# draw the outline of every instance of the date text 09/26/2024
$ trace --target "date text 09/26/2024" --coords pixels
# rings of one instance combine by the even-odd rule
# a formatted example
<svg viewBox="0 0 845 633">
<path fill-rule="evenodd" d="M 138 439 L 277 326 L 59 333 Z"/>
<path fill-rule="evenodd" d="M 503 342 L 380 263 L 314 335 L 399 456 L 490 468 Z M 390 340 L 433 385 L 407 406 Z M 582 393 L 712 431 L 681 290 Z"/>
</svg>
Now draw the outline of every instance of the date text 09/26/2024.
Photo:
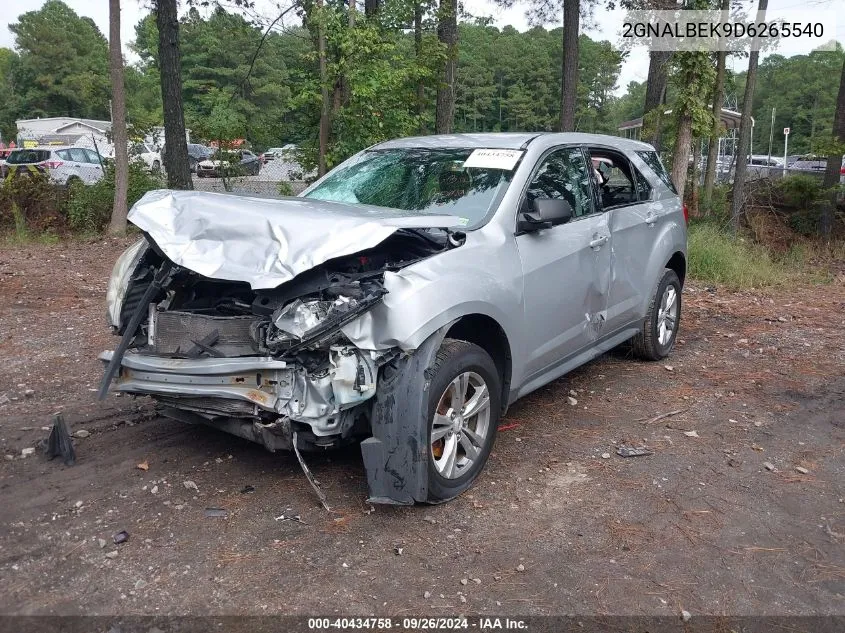
<svg viewBox="0 0 845 633">
<path fill-rule="evenodd" d="M 341 631 L 364 630 L 382 631 L 394 629 L 402 631 L 426 631 L 469 630 L 482 631 L 515 630 L 526 631 L 529 625 L 523 620 L 519 619 L 492 617 L 467 618 L 463 617 L 405 617 L 401 618 L 379 617 L 351 617 L 347 618 L 308 618 L 308 628 L 317 631 Z"/>
</svg>

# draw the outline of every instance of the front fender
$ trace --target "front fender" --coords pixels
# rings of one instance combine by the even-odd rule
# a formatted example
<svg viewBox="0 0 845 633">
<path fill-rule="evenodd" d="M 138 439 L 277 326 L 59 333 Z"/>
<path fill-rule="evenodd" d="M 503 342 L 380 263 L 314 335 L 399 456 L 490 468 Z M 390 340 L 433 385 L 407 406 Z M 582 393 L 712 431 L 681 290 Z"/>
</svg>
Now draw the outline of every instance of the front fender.
<svg viewBox="0 0 845 633">
<path fill-rule="evenodd" d="M 514 280 L 498 279 L 477 269 L 461 271 L 445 270 L 441 264 L 409 267 L 396 273 L 385 273 L 384 285 L 388 292 L 381 303 L 342 328 L 344 335 L 360 349 L 387 349 L 396 347 L 408 352 L 416 349 L 435 332 L 459 318 L 471 314 L 482 314 L 496 320 L 510 340 L 517 340 L 512 336 L 522 311 L 521 286 Z M 422 263 L 437 262 L 438 256 Z M 502 306 L 514 308 L 508 314 Z"/>
</svg>

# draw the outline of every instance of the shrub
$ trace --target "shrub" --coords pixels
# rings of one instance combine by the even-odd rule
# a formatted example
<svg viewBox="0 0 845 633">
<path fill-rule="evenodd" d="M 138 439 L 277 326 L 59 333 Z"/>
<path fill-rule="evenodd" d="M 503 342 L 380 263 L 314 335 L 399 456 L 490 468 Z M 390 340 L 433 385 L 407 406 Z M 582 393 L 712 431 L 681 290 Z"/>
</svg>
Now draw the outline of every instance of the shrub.
<svg viewBox="0 0 845 633">
<path fill-rule="evenodd" d="M 712 223 L 695 223 L 690 226 L 688 241 L 688 259 L 690 274 L 693 278 L 710 283 L 721 283 L 736 288 L 759 287 L 775 285 L 787 280 L 790 275 L 785 267 L 773 259 L 765 248 L 729 234 Z"/>
<path fill-rule="evenodd" d="M 53 185 L 46 177 L 16 177 L 4 179 L 0 185 L 0 234 L 14 233 L 20 239 L 31 233 L 62 233 L 67 231 L 68 223 L 63 207 L 67 192 Z"/>
<path fill-rule="evenodd" d="M 286 181 L 279 181 L 277 188 L 277 193 L 282 196 L 294 196 L 295 194 L 293 187 L 290 182 Z"/>
<path fill-rule="evenodd" d="M 729 194 L 731 190 L 730 185 L 722 184 L 715 184 L 710 199 L 703 198 L 701 204 L 702 214 L 707 217 L 711 217 L 720 220 L 727 219 L 730 214 L 730 209 Z"/>
<path fill-rule="evenodd" d="M 823 196 L 822 184 L 820 180 L 811 176 L 800 174 L 785 177 L 777 183 L 777 187 L 786 205 L 798 210 L 807 210 L 813 206 Z"/>
<path fill-rule="evenodd" d="M 107 165 L 104 177 L 92 186 L 75 183 L 70 187 L 66 208 L 70 225 L 75 231 L 86 232 L 101 232 L 110 220 L 114 198 L 115 176 L 113 165 Z M 163 181 L 160 174 L 151 174 L 143 163 L 131 162 L 129 166 L 128 203 L 130 207 L 148 191 L 163 188 Z"/>
</svg>

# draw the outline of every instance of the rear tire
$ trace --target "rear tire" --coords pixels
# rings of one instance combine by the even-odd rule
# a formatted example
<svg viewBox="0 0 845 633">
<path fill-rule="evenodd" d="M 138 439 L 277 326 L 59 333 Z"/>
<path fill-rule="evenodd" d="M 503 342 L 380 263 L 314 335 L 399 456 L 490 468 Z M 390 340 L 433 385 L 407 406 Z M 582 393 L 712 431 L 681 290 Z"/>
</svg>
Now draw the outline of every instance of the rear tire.
<svg viewBox="0 0 845 633">
<path fill-rule="evenodd" d="M 501 411 L 501 383 L 498 371 L 491 357 L 477 345 L 461 340 L 445 339 L 427 373 L 430 379 L 427 419 L 428 503 L 437 503 L 454 498 L 469 488 L 483 469 L 494 444 Z"/>
<path fill-rule="evenodd" d="M 650 300 L 646 318 L 639 333 L 632 340 L 632 349 L 637 356 L 645 360 L 655 361 L 664 359 L 671 353 L 676 340 L 681 318 L 681 283 L 676 273 L 670 269 L 665 269 L 654 293 Z"/>
</svg>

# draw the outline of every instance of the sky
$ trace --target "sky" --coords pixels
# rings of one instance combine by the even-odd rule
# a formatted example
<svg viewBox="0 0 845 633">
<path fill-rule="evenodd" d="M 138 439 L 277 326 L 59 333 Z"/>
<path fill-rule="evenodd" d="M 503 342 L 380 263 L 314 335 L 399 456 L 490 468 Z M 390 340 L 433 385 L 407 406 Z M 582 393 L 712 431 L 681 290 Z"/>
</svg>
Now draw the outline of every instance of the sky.
<svg viewBox="0 0 845 633">
<path fill-rule="evenodd" d="M 769 11 L 785 11 L 796 19 L 808 20 L 816 16 L 826 16 L 829 25 L 835 19 L 835 34 L 828 38 L 825 33 L 825 39 L 835 39 L 845 44 L 845 17 L 836 21 L 834 12 L 845 14 L 845 0 L 769 0 Z M 464 9 L 473 15 L 493 17 L 497 26 L 502 27 L 509 24 L 521 31 L 528 28 L 524 7 L 516 2 L 511 9 L 503 9 L 490 0 L 463 0 Z M 601 9 L 596 12 L 583 31 L 595 40 L 608 40 L 617 45 L 621 42 L 620 34 L 625 13 L 619 9 L 611 11 Z M 8 28 L 8 24 L 15 22 L 21 13 L 39 9 L 46 0 L 0 0 L 0 47 L 14 48 L 14 38 Z M 643 46 L 632 50 L 623 66 L 615 93 L 622 94 L 630 81 L 645 81 L 648 68 L 648 52 Z M 149 12 L 150 0 L 121 0 L 121 36 L 124 49 L 134 38 L 134 27 L 141 18 Z M 63 0 L 78 14 L 92 18 L 104 35 L 108 36 L 108 0 Z M 797 39 L 781 45 L 775 52 L 788 56 L 809 53 L 815 45 L 805 39 Z M 275 0 L 256 0 L 256 12 L 274 19 L 278 13 Z M 742 71 L 747 65 L 747 59 L 729 57 L 729 65 L 736 71 Z M 131 63 L 135 57 L 127 50 L 127 58 Z"/>
</svg>

